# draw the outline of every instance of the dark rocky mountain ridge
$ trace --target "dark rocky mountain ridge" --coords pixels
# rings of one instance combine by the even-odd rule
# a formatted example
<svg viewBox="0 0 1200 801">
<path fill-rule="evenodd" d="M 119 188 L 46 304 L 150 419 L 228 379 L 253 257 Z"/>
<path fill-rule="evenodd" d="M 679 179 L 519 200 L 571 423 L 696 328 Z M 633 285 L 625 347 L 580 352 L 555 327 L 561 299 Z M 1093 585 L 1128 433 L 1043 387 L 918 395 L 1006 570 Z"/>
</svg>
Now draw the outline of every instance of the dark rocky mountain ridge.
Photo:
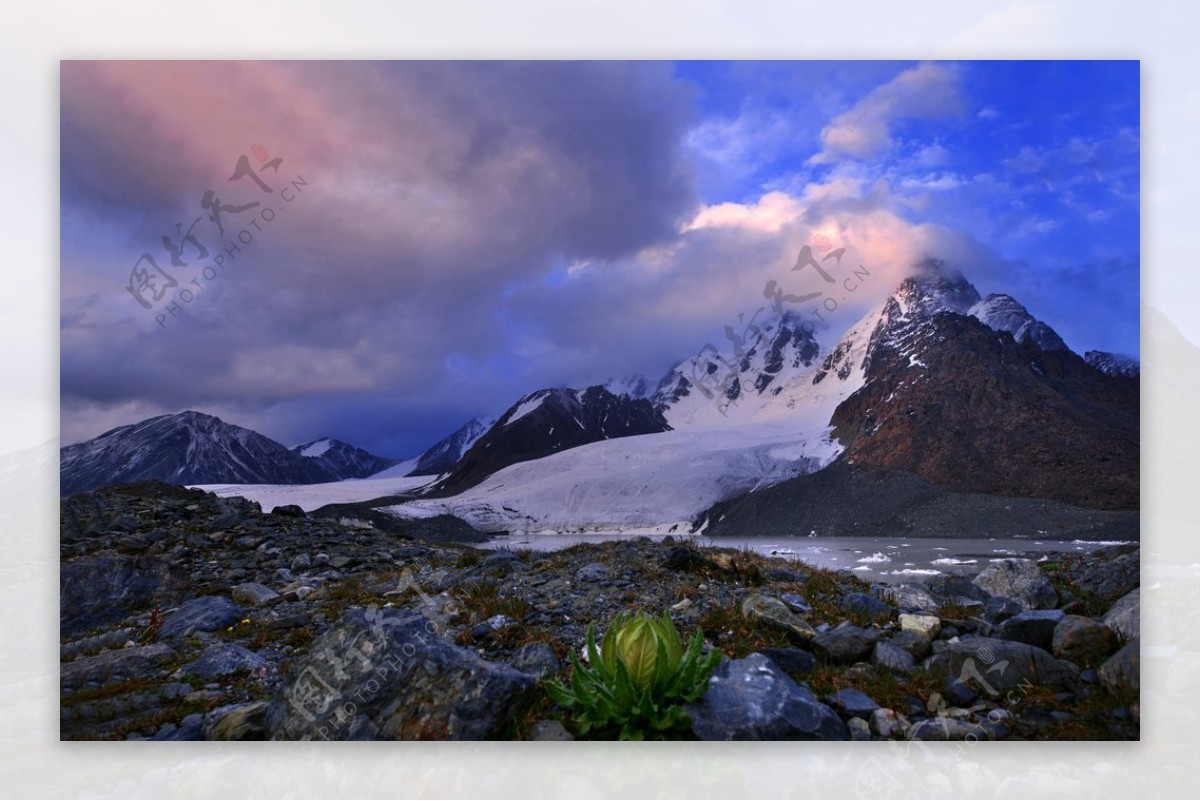
<svg viewBox="0 0 1200 801">
<path fill-rule="evenodd" d="M 329 459 L 307 457 L 254 431 L 224 422 L 217 417 L 193 411 L 161 416 L 111 430 L 89 441 L 60 448 L 60 493 L 65 496 L 90 489 L 145 480 L 158 480 L 178 485 L 228 483 L 303 484 L 339 481 L 378 463 L 391 462 L 350 446 L 335 448 Z"/>
<path fill-rule="evenodd" d="M 495 472 L 516 463 L 540 458 L 557 452 L 606 439 L 663 432 L 671 428 L 649 399 L 635 399 L 625 395 L 618 396 L 601 386 L 594 386 L 584 390 L 546 389 L 528 394 L 507 410 L 489 430 L 474 443 L 452 472 L 432 489 L 430 496 L 452 495 L 479 483 Z"/>
</svg>

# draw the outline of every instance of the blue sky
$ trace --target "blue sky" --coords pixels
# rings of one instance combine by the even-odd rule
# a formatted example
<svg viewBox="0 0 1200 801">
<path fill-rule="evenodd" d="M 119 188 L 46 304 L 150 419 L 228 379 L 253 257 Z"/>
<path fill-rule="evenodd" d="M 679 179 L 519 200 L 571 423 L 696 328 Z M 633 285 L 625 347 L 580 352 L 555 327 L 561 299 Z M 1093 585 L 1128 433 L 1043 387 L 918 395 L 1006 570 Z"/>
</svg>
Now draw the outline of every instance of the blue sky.
<svg viewBox="0 0 1200 801">
<path fill-rule="evenodd" d="M 64 62 L 62 73 L 62 442 L 67 444 L 152 415 L 194 407 L 292 444 L 328 434 L 396 457 L 411 456 L 473 415 L 499 412 L 525 392 L 548 385 L 578 386 L 637 371 L 656 377 L 759 304 L 764 280 L 781 277 L 813 234 L 824 233 L 871 268 L 872 280 L 831 325 L 843 328 L 893 288 L 919 258 L 940 256 L 986 293 L 1007 291 L 1060 332 L 1070 347 L 1138 354 L 1140 110 L 1138 62 L 686 62 L 680 63 Z M 144 309 L 126 288 L 134 261 L 180 223 L 201 217 L 200 198 L 212 188 L 228 203 L 276 203 L 279 215 L 209 280 L 196 260 L 168 270 L 180 283 Z M 196 227 L 212 258 L 258 210 L 225 214 L 230 230 L 222 235 L 205 216 Z M 277 189 L 302 177 L 292 203 L 230 176 L 242 155 Z M 181 311 L 157 321 L 173 298 Z"/>
</svg>

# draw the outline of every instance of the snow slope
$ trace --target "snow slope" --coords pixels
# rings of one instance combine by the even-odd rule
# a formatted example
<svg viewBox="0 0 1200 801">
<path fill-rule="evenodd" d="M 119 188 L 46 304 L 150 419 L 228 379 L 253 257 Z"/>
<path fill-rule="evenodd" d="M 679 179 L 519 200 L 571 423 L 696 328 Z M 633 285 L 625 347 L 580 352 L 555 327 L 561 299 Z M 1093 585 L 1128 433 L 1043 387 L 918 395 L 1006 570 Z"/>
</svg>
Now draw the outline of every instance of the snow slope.
<svg viewBox="0 0 1200 801">
<path fill-rule="evenodd" d="M 326 438 L 315 441 L 306 446 L 298 446 L 300 455 L 306 457 L 319 457 L 326 453 L 332 445 L 332 441 Z"/>
<path fill-rule="evenodd" d="M 485 531 L 537 532 L 542 531 L 631 531 L 685 523 L 716 501 L 821 468 L 836 456 L 840 447 L 829 439 L 827 422 L 808 418 L 714 427 L 699 427 L 595 442 L 500 470 L 477 486 L 449 498 L 417 500 L 385 509 L 396 516 L 418 518 L 450 513 Z"/>
<path fill-rule="evenodd" d="M 198 489 L 214 493 L 221 497 L 240 496 L 259 503 L 265 512 L 277 506 L 292 504 L 298 505 L 307 512 L 331 503 L 352 503 L 411 492 L 415 489 L 429 483 L 433 477 L 425 476 L 410 477 L 405 474 L 414 469 L 416 459 L 399 464 L 366 479 L 352 479 L 336 482 L 301 485 L 245 484 L 221 484 L 193 485 Z"/>
<path fill-rule="evenodd" d="M 881 304 L 871 310 L 846 332 L 834 347 L 827 352 L 805 333 L 800 319 L 788 316 L 763 323 L 761 335 L 736 363 L 736 397 L 708 397 L 693 384 L 686 392 L 660 392 L 660 398 L 666 406 L 664 416 L 672 427 L 679 430 L 700 426 L 746 425 L 775 420 L 805 420 L 807 426 L 826 425 L 838 403 L 862 386 L 864 378 L 863 363 L 873 333 L 880 322 L 883 308 Z M 663 382 L 664 387 L 678 386 L 679 380 L 707 374 L 717 376 L 727 374 L 733 361 L 731 353 L 724 358 L 702 355 L 686 360 L 676 367 Z"/>
</svg>

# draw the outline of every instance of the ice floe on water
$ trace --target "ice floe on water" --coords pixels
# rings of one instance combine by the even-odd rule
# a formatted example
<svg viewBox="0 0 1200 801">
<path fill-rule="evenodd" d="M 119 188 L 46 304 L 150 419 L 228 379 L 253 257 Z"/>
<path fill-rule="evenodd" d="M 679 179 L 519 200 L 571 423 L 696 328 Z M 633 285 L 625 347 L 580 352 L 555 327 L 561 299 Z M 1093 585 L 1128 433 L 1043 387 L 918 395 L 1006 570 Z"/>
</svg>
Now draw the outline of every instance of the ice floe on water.
<svg viewBox="0 0 1200 801">
<path fill-rule="evenodd" d="M 885 563 L 891 561 L 890 557 L 881 552 L 877 552 L 873 554 L 855 560 L 860 563 L 864 563 L 868 564 L 873 563 Z"/>
<path fill-rule="evenodd" d="M 894 570 L 889 572 L 888 575 L 919 575 L 926 576 L 939 575 L 943 572 L 935 569 L 915 568 L 902 568 L 904 569 Z"/>
<path fill-rule="evenodd" d="M 952 557 L 942 557 L 932 561 L 932 564 L 937 565 L 973 565 L 978 563 L 978 559 L 960 559 Z"/>
</svg>

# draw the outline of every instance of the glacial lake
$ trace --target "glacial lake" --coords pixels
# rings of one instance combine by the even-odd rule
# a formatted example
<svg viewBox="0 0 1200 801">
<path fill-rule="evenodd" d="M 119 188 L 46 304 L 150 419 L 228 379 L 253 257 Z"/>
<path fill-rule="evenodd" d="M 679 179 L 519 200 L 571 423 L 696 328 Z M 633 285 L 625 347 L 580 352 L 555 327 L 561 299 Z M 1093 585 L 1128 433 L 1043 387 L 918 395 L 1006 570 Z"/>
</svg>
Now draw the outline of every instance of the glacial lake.
<svg viewBox="0 0 1200 801">
<path fill-rule="evenodd" d="M 975 575 L 993 561 L 1015 557 L 1045 559 L 1048 552 L 1086 553 L 1125 541 L 1065 540 L 1013 538 L 978 539 L 854 537 L 784 538 L 742 538 L 675 535 L 675 539 L 706 546 L 745 550 L 829 569 L 847 570 L 864 580 L 888 583 L 917 582 L 941 575 L 956 574 Z M 601 543 L 627 538 L 612 534 L 516 534 L 494 538 L 480 546 L 486 549 L 553 551 L 584 543 Z"/>
</svg>

